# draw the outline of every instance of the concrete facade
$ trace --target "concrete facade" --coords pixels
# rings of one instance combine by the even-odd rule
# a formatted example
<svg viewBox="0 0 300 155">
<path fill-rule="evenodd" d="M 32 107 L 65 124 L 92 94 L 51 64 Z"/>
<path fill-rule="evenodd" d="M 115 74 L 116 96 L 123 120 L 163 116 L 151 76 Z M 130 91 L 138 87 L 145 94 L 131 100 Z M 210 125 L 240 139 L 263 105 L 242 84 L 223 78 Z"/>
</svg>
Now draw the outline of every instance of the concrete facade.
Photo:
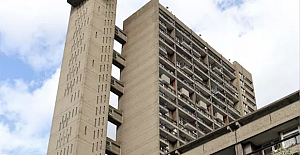
<svg viewBox="0 0 300 155">
<path fill-rule="evenodd" d="M 216 136 L 208 135 L 182 147 L 176 150 L 178 155 L 204 155 L 208 154 L 215 155 L 225 155 L 229 154 L 234 155 L 266 155 L 270 154 L 274 151 L 286 148 L 291 150 L 291 153 L 295 153 L 300 152 L 300 138 L 299 131 L 300 133 L 299 118 L 300 105 L 299 96 L 299 91 L 296 92 L 281 99 L 249 115 L 238 120 L 220 130 L 210 133 Z M 294 133 L 287 138 L 282 135 L 287 131 L 294 131 Z M 176 154 L 174 150 L 170 155 Z M 240 126 L 236 127 L 237 122 Z"/>
<path fill-rule="evenodd" d="M 163 154 L 181 147 L 188 143 L 213 132 L 256 110 L 255 94 L 253 86 L 252 75 L 237 62 L 231 63 L 163 6 L 159 4 L 159 0 L 152 0 L 124 21 L 123 30 L 115 25 L 117 0 L 68 0 L 68 3 L 72 6 L 67 34 L 59 84 L 56 101 L 47 155 L 99 155 L 110 154 L 117 155 L 121 154 L 130 155 L 144 154 L 151 155 Z M 107 127 L 108 121 L 117 126 L 117 141 L 107 138 Z M 119 105 L 117 109 L 109 105 L 110 91 L 119 96 Z M 112 65 L 117 66 L 121 71 L 120 81 L 111 76 Z M 114 51 L 114 39 L 122 44 L 122 51 Z M 204 148 L 203 151 L 215 151 L 213 146 Z M 228 144 L 234 143 L 230 138 L 236 135 L 228 134 Z"/>
</svg>

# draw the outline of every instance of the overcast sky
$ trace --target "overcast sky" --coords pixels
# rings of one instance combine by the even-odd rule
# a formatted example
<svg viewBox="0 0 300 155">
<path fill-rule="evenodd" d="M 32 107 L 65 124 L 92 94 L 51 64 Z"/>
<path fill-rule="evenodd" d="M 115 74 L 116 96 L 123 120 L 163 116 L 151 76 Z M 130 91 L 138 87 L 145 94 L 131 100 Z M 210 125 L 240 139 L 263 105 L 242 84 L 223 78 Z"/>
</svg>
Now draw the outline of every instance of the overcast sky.
<svg viewBox="0 0 300 155">
<path fill-rule="evenodd" d="M 45 155 L 46 153 L 59 75 L 70 8 L 65 0 L 8 0 L 0 4 L 0 155 Z M 221 54 L 232 61 L 236 60 L 252 73 L 258 107 L 266 105 L 299 89 L 299 0 L 161 0 L 162 5 L 169 7 L 170 11 L 198 34 Z M 122 21 L 128 17 L 149 0 L 118 0 L 117 19 L 117 26 L 122 27 Z M 118 71 L 115 67 L 112 75 L 119 77 Z"/>
</svg>

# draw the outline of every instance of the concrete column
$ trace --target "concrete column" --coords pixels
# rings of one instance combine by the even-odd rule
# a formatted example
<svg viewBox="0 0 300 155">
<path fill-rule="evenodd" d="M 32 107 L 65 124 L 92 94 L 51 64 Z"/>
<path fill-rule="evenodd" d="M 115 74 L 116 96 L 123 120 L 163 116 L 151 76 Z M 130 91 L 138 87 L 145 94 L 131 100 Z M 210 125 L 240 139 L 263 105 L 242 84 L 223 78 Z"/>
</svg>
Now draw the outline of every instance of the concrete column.
<svg viewBox="0 0 300 155">
<path fill-rule="evenodd" d="M 243 150 L 242 144 L 238 143 L 240 144 L 236 144 L 235 147 L 235 155 L 244 155 Z"/>
</svg>

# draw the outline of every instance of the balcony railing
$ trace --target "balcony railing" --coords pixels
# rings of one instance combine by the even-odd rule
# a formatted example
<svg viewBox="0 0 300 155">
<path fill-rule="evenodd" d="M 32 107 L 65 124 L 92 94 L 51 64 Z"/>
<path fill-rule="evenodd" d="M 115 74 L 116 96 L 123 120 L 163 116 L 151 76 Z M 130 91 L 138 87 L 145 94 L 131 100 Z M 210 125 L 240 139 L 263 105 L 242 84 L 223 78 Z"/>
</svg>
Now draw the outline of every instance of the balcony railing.
<svg viewBox="0 0 300 155">
<path fill-rule="evenodd" d="M 189 130 L 182 125 L 179 125 L 179 128 L 189 135 L 195 137 L 193 138 L 197 138 L 197 134 L 194 132 Z"/>
<path fill-rule="evenodd" d="M 109 118 L 108 116 L 109 121 L 118 126 L 120 126 L 122 124 L 123 120 L 122 113 L 118 110 L 111 106 L 109 106 Z"/>
<path fill-rule="evenodd" d="M 245 154 L 248 155 L 259 155 L 263 154 L 266 155 L 270 155 L 274 152 L 281 150 L 279 149 L 294 147 L 292 146 L 300 145 L 300 140 L 299 131 L 297 134 L 293 135 L 291 135 L 291 136 L 278 141 L 276 141 L 272 144 L 265 146 L 250 153 Z M 294 142 L 289 144 L 291 145 L 285 147 L 281 144 L 284 144 L 290 141 L 292 141 Z M 290 152 L 293 153 L 297 153 L 295 152 Z"/>
<path fill-rule="evenodd" d="M 106 144 L 106 153 L 109 155 L 120 155 L 121 153 L 121 149 L 119 144 L 118 144 L 113 140 L 107 137 Z"/>
<path fill-rule="evenodd" d="M 175 99 L 173 99 L 163 93 L 164 92 L 159 91 L 159 94 L 163 97 L 165 98 L 170 102 L 174 104 L 176 104 L 175 101 Z"/>
<path fill-rule="evenodd" d="M 116 26 L 115 27 L 115 39 L 120 43 L 123 45 L 127 42 L 127 37 L 125 33 L 124 34 L 123 30 Z"/>
<path fill-rule="evenodd" d="M 160 123 L 160 128 L 174 136 L 177 137 L 177 132 L 174 131 L 176 130 L 172 130 L 167 127 L 163 124 Z"/>
<path fill-rule="evenodd" d="M 165 67 L 166 66 L 160 63 L 159 62 L 159 66 L 162 68 L 163 68 L 172 75 L 175 75 L 175 73 Z"/>
<path fill-rule="evenodd" d="M 224 123 L 219 121 L 218 119 L 215 119 L 215 123 L 221 126 L 222 128 L 224 125 Z"/>
<path fill-rule="evenodd" d="M 174 67 L 175 63 L 173 62 L 168 58 L 164 55 L 160 54 L 158 55 L 160 56 L 165 60 L 168 62 L 170 62 Z"/>
<path fill-rule="evenodd" d="M 160 113 L 159 112 L 159 116 L 160 116 L 165 119 L 169 121 L 170 123 L 171 121 L 171 124 L 177 125 L 176 121 L 171 118 L 168 116 L 164 114 Z"/>
<path fill-rule="evenodd" d="M 159 81 L 159 85 L 171 92 L 172 94 L 176 95 L 176 94 L 175 90 L 168 85 L 165 84 L 161 81 Z"/>
<path fill-rule="evenodd" d="M 240 112 L 233 107 L 234 106 L 229 105 L 228 108 L 233 111 L 240 115 Z"/>
<path fill-rule="evenodd" d="M 121 96 L 124 94 L 124 86 L 120 81 L 113 77 L 111 77 L 111 91 L 116 94 L 116 95 Z"/>
<path fill-rule="evenodd" d="M 124 58 L 118 53 L 114 50 L 113 53 L 113 64 L 117 66 L 118 68 L 123 69 L 125 66 L 125 58 Z"/>
<path fill-rule="evenodd" d="M 212 129 L 214 127 L 203 120 L 203 119 L 197 116 L 197 120 L 202 123 L 203 123 Z"/>
</svg>

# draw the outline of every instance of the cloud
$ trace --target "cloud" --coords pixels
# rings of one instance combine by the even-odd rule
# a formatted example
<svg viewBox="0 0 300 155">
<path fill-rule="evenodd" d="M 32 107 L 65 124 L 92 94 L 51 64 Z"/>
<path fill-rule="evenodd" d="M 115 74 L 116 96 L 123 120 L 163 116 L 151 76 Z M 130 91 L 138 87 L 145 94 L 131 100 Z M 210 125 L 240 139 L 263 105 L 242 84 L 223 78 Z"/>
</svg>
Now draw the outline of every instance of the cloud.
<svg viewBox="0 0 300 155">
<path fill-rule="evenodd" d="M 33 92 L 29 92 L 29 87 L 35 82 L 26 83 L 21 80 L 4 81 L 0 82 L 0 150 L 0 154 L 20 154 L 24 155 L 26 154 L 35 155 L 46 154 L 46 150 L 49 139 L 49 134 L 52 118 L 55 100 L 56 93 L 58 84 L 59 74 L 60 70 L 57 70 L 55 74 L 51 76 L 51 78 L 45 80 L 40 88 L 35 89 Z"/>
<path fill-rule="evenodd" d="M 45 0 L 15 0 L 13 1 L 7 1 L 0 5 L 0 33 L 1 37 L 0 44 L 0 52 L 9 55 L 17 56 L 32 67 L 37 71 L 43 70 L 58 66 L 61 61 L 64 45 L 65 35 L 67 28 L 68 18 L 70 7 L 66 1 L 56 0 L 47 1 Z"/>
</svg>

